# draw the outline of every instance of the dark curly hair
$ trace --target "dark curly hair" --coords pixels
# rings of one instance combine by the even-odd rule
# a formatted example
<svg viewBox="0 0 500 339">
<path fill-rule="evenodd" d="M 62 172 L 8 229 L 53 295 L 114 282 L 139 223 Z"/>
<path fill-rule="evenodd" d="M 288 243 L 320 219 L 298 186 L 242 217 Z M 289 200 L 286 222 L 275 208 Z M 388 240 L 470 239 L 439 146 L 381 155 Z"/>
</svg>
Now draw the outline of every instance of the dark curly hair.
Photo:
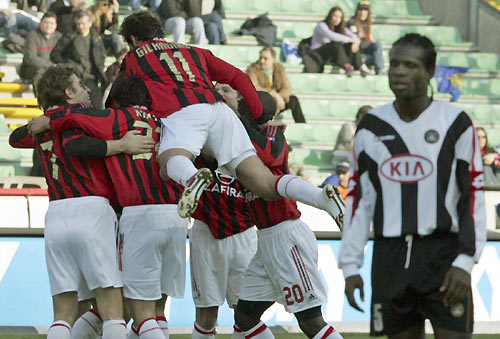
<svg viewBox="0 0 500 339">
<path fill-rule="evenodd" d="M 131 36 L 133 35 L 137 40 L 141 41 L 146 41 L 151 39 L 160 37 L 160 38 L 164 37 L 162 25 L 158 17 L 154 14 L 148 11 L 139 11 L 134 13 L 133 13 L 126 17 L 123 22 L 120 29 L 120 33 L 128 44 L 132 44 Z"/>
<path fill-rule="evenodd" d="M 416 33 L 409 33 L 398 39 L 393 45 L 392 49 L 395 47 L 400 45 L 405 46 L 410 46 L 419 47 L 424 53 L 424 63 L 426 70 L 430 70 L 435 68 L 436 62 L 436 58 L 437 54 L 434 43 L 427 37 Z"/>
<path fill-rule="evenodd" d="M 38 76 L 35 80 L 35 94 L 42 109 L 46 109 L 52 106 L 58 106 L 66 104 L 66 99 L 65 89 L 74 89 L 73 86 L 71 77 L 75 72 L 72 66 L 65 64 L 58 64 L 48 68 L 45 72 Z"/>
<path fill-rule="evenodd" d="M 149 108 L 151 102 L 146 85 L 141 77 L 134 75 L 127 77 L 118 77 L 114 82 L 111 90 L 109 96 L 113 101 L 118 103 L 122 107 L 140 106 L 144 106 Z"/>
</svg>

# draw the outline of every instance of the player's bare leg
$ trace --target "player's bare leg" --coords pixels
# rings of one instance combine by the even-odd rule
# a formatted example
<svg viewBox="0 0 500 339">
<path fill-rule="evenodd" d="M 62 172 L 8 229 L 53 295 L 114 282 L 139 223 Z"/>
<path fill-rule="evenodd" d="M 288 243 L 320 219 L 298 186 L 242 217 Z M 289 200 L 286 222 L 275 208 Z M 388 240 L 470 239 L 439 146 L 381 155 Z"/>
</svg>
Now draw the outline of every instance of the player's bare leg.
<svg viewBox="0 0 500 339">
<path fill-rule="evenodd" d="M 257 339 L 271 339 L 275 338 L 270 330 L 260 319 L 263 313 L 275 303 L 271 301 L 249 301 L 240 299 L 235 310 L 235 323 L 241 330 L 245 337 L 251 337 Z"/>
<path fill-rule="evenodd" d="M 169 329 L 168 322 L 165 316 L 165 307 L 168 296 L 164 294 L 162 294 L 162 298 L 161 299 L 156 301 L 155 306 L 156 319 L 159 326 L 162 331 L 163 334 L 166 339 L 169 339 Z"/>
<path fill-rule="evenodd" d="M 317 339 L 342 339 L 343 337 L 330 325 L 326 323 L 322 315 L 320 306 L 309 309 L 295 313 L 297 319 L 300 327 L 303 332 L 308 338 Z"/>
<path fill-rule="evenodd" d="M 425 339 L 425 329 L 423 321 L 422 323 L 416 325 L 408 329 L 398 333 L 388 336 L 389 339 Z M 447 338 L 456 338 L 452 336 Z"/>
<path fill-rule="evenodd" d="M 65 292 L 52 297 L 53 301 L 54 321 L 50 327 L 47 336 L 48 339 L 67 339 L 71 338 L 70 331 L 71 331 L 71 327 L 77 318 L 78 308 L 77 292 Z"/>
<path fill-rule="evenodd" d="M 218 315 L 219 306 L 215 306 L 211 307 L 206 307 L 202 308 L 198 307 L 196 309 L 196 317 L 194 326 L 192 334 L 192 339 L 214 338 L 216 333 L 215 329 Z"/>
<path fill-rule="evenodd" d="M 140 338 L 144 333 L 147 333 L 147 338 L 154 339 L 161 339 L 165 338 L 156 320 L 156 312 L 155 307 L 156 301 L 150 301 L 131 299 L 126 298 L 130 306 L 131 310 L 134 321 L 134 325 L 136 328 L 136 333 L 138 333 Z"/>
<path fill-rule="evenodd" d="M 96 303 L 95 299 L 86 299 L 88 300 L 78 301 L 78 317 L 72 327 L 71 334 L 71 339 L 93 339 L 97 337 L 102 331 L 102 320 L 98 312 Z"/>
<path fill-rule="evenodd" d="M 94 290 L 98 307 L 101 317 L 103 320 L 103 332 L 102 339 L 111 339 L 126 338 L 126 325 L 123 316 L 123 307 L 121 289 L 117 288 L 98 288 Z"/>
<path fill-rule="evenodd" d="M 435 338 L 438 339 L 452 338 L 461 339 L 469 339 L 473 338 L 471 333 L 466 333 L 454 331 L 447 329 L 439 327 L 433 326 L 434 334 Z"/>
</svg>

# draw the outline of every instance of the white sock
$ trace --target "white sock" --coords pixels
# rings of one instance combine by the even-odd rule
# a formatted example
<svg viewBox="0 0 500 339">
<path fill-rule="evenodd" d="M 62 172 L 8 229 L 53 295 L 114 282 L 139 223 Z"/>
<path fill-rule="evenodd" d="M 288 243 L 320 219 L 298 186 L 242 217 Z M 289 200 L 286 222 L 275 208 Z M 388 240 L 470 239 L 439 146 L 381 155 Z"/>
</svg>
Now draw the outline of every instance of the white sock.
<svg viewBox="0 0 500 339">
<path fill-rule="evenodd" d="M 102 321 L 98 313 L 93 310 L 89 310 L 80 317 L 74 324 L 71 330 L 71 339 L 94 339 L 101 333 L 102 329 Z"/>
<path fill-rule="evenodd" d="M 276 190 L 278 194 L 284 198 L 299 201 L 303 203 L 320 209 L 324 209 L 327 207 L 328 201 L 325 197 L 321 188 L 317 187 L 295 175 L 286 174 L 279 178 L 276 184 Z"/>
<path fill-rule="evenodd" d="M 125 319 L 112 319 L 104 321 L 103 326 L 103 330 L 102 339 L 125 339 L 126 337 L 126 324 L 124 320 Z"/>
<path fill-rule="evenodd" d="M 140 339 L 163 339 L 165 338 L 155 318 L 150 318 L 145 320 L 140 324 L 138 325 L 137 330 Z"/>
<path fill-rule="evenodd" d="M 314 339 L 343 339 L 343 338 L 338 331 L 334 329 L 332 325 L 327 325 L 319 331 L 313 338 Z"/>
<path fill-rule="evenodd" d="M 169 339 L 169 330 L 168 323 L 165 317 L 163 317 L 159 316 L 161 317 L 156 317 L 156 320 L 166 339 Z"/>
<path fill-rule="evenodd" d="M 184 156 L 176 155 L 168 159 L 166 166 L 167 174 L 169 178 L 184 186 L 186 186 L 187 181 L 198 171 L 191 160 Z"/>
<path fill-rule="evenodd" d="M 193 329 L 192 335 L 192 339 L 211 339 L 215 338 L 215 336 L 216 332 L 215 327 L 211 329 L 205 329 L 195 323 Z"/>
<path fill-rule="evenodd" d="M 272 339 L 276 338 L 274 336 L 268 327 L 261 321 L 256 325 L 256 326 L 251 329 L 247 331 L 244 331 L 245 338 L 250 339 L 248 338 L 257 339 Z"/>
<path fill-rule="evenodd" d="M 236 325 L 234 325 L 233 328 L 233 332 L 231 338 L 232 339 L 245 339 L 245 337 L 243 333 L 240 328 Z"/>
<path fill-rule="evenodd" d="M 136 326 L 135 328 L 135 324 L 132 324 L 132 325 L 128 333 L 126 338 L 129 339 L 138 339 L 139 337 L 139 335 Z"/>
<path fill-rule="evenodd" d="M 57 320 L 59 321 L 54 321 L 49 328 L 47 336 L 48 339 L 70 339 L 71 337 L 71 326 L 66 322 L 62 320 Z"/>
</svg>

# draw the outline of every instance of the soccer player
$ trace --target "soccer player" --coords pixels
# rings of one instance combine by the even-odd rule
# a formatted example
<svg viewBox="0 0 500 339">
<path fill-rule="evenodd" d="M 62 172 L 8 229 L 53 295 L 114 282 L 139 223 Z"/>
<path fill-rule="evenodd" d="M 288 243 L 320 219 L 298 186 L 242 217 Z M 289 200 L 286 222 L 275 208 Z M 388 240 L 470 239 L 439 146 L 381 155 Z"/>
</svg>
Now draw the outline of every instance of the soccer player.
<svg viewBox="0 0 500 339">
<path fill-rule="evenodd" d="M 199 204 L 192 216 L 195 220 L 189 234 L 190 244 L 191 278 L 192 297 L 196 307 L 196 317 L 192 335 L 192 339 L 205 339 L 214 338 L 216 333 L 215 329 L 219 307 L 227 300 L 229 307 L 235 309 L 243 281 L 243 277 L 250 262 L 257 249 L 257 236 L 249 211 L 250 205 L 245 201 L 254 196 L 233 177 L 218 170 L 216 161 L 202 154 L 194 163 L 198 166 L 209 168 L 213 171 L 214 181 L 209 185 L 201 196 Z"/>
<path fill-rule="evenodd" d="M 297 208 L 296 202 L 288 199 L 279 199 L 268 201 L 259 198 L 251 201 L 250 211 L 253 221 L 258 229 L 258 249 L 250 264 L 243 280 L 243 284 L 235 314 L 236 325 L 241 329 L 246 338 L 263 339 L 274 338 L 273 334 L 260 319 L 263 313 L 275 302 L 281 303 L 288 312 L 294 313 L 302 330 L 309 338 L 320 339 L 338 339 L 343 337 L 332 326 L 324 321 L 321 311 L 321 305 L 327 303 L 327 296 L 317 264 L 318 259 L 317 242 L 313 232 L 306 224 L 299 219 L 301 214 Z M 288 172 L 288 147 L 283 133 L 279 127 L 266 125 L 260 127 L 252 117 L 244 101 L 240 101 L 239 111 L 248 134 L 257 150 L 257 154 L 270 169 L 273 174 L 282 175 Z M 276 109 L 276 102 L 268 92 L 258 92 L 269 113 L 264 115 L 264 120 L 271 120 Z M 343 207 L 342 199 L 337 195 L 337 203 Z"/>
<path fill-rule="evenodd" d="M 430 319 L 436 338 L 471 338 L 473 319 L 473 307 L 470 276 L 473 265 L 478 261 L 486 240 L 485 205 L 483 186 L 482 160 L 474 127 L 469 116 L 458 107 L 434 99 L 426 93 L 435 70 L 436 54 L 434 44 L 426 37 L 416 34 L 408 34 L 395 42 L 390 52 L 389 85 L 396 97 L 394 102 L 371 110 L 358 125 L 354 143 L 355 171 L 348 196 L 346 220 L 339 257 L 339 265 L 342 269 L 346 280 L 345 291 L 350 305 L 361 312 L 353 293 L 358 288 L 363 299 L 363 281 L 358 271 L 363 264 L 364 250 L 371 225 L 373 221 L 374 244 L 372 264 L 371 334 L 387 334 L 391 338 L 424 338 L 424 319 Z"/>
<path fill-rule="evenodd" d="M 129 301 L 134 322 L 137 326 L 135 330 L 140 338 L 161 339 L 165 337 L 156 319 L 157 315 L 155 310 L 156 302 L 164 298 L 163 306 L 167 296 L 182 298 L 184 294 L 186 253 L 187 221 L 178 215 L 176 205 L 183 188 L 171 180 L 163 181 L 159 175 L 159 166 L 156 160 L 156 154 L 152 149 L 145 153 L 137 155 L 120 154 L 104 159 L 110 177 L 116 190 L 117 200 L 123 210 L 120 220 L 119 254 L 124 286 L 123 295 Z M 117 79 L 109 95 L 117 108 L 102 109 L 86 108 L 52 115 L 50 125 L 52 130 L 57 133 L 68 128 L 81 128 L 87 135 L 104 140 L 117 140 L 129 131 L 136 130 L 152 138 L 157 143 L 160 137 L 160 120 L 148 109 L 150 101 L 147 89 L 142 79 L 136 76 Z M 164 317 L 163 311 L 158 317 Z"/>
<path fill-rule="evenodd" d="M 162 38 L 163 33 L 161 24 L 153 14 L 144 11 L 131 14 L 124 21 L 121 27 L 121 34 L 132 48 L 122 63 L 122 71 L 124 75 L 135 74 L 141 76 L 146 82 L 152 101 L 152 109 L 162 114 L 163 133 L 159 149 L 159 160 L 162 173 L 186 187 L 178 205 L 179 214 L 184 217 L 190 216 L 195 209 L 200 195 L 213 178 L 209 169 L 197 169 L 192 162 L 203 148 L 217 160 L 219 166 L 223 166 L 246 187 L 262 198 L 270 200 L 282 197 L 291 198 L 324 209 L 334 218 L 342 217 L 342 212 L 333 201 L 334 192 L 329 186 L 322 190 L 292 175 L 274 176 L 255 154 L 255 150 L 240 122 L 213 86 L 212 81 L 227 83 L 240 92 L 245 99 L 257 121 L 261 122 L 262 106 L 251 82 L 246 74 L 215 56 L 207 50 L 175 43 L 169 43 Z"/>
<path fill-rule="evenodd" d="M 127 151 L 134 145 L 139 145 L 138 150 L 140 154 L 155 144 L 147 142 L 149 138 L 128 134 L 123 138 L 107 142 L 89 138 L 80 131 L 72 129 L 63 134 L 54 133 L 50 131 L 31 137 L 28 133 L 28 128 L 24 126 L 11 133 L 10 144 L 14 147 L 35 147 L 40 157 L 49 189 L 49 206 L 45 220 L 45 236 L 46 258 L 54 310 L 54 321 L 49 329 L 47 338 L 69 339 L 71 328 L 77 314 L 77 293 L 83 285 L 95 293 L 99 310 L 104 321 L 103 339 L 125 338 L 126 326 L 122 315 L 121 278 L 116 257 L 116 238 L 117 224 L 116 215 L 110 203 L 115 204 L 114 193 L 109 183 L 110 179 L 105 170 L 103 160 L 97 159 L 82 160 L 72 155 L 83 154 L 89 157 L 101 157 Z M 63 65 L 57 65 L 49 68 L 37 82 L 36 91 L 39 102 L 46 116 L 48 116 L 90 104 L 88 88 L 82 85 L 71 67 Z M 146 140 L 145 144 L 140 143 L 142 139 Z"/>
</svg>

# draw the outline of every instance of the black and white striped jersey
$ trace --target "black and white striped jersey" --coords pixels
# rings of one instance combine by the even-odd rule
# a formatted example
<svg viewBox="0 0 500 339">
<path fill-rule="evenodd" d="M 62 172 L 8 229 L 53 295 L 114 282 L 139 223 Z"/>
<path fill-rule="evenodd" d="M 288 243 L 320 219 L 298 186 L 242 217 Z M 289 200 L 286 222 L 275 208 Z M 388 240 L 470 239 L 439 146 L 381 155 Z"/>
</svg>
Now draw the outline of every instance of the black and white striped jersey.
<svg viewBox="0 0 500 339">
<path fill-rule="evenodd" d="M 410 122 L 402 121 L 391 103 L 372 110 L 363 118 L 356 133 L 354 144 L 355 171 L 350 183 L 339 263 L 346 277 L 355 274 L 363 262 L 364 250 L 372 220 L 375 239 L 382 237 L 398 237 L 411 234 L 424 236 L 437 232 L 453 232 L 459 234 L 459 254 L 453 265 L 470 272 L 474 263 L 478 260 L 486 240 L 486 223 L 482 159 L 474 127 L 469 116 L 458 107 L 445 102 L 435 101 L 416 119 Z"/>
</svg>

